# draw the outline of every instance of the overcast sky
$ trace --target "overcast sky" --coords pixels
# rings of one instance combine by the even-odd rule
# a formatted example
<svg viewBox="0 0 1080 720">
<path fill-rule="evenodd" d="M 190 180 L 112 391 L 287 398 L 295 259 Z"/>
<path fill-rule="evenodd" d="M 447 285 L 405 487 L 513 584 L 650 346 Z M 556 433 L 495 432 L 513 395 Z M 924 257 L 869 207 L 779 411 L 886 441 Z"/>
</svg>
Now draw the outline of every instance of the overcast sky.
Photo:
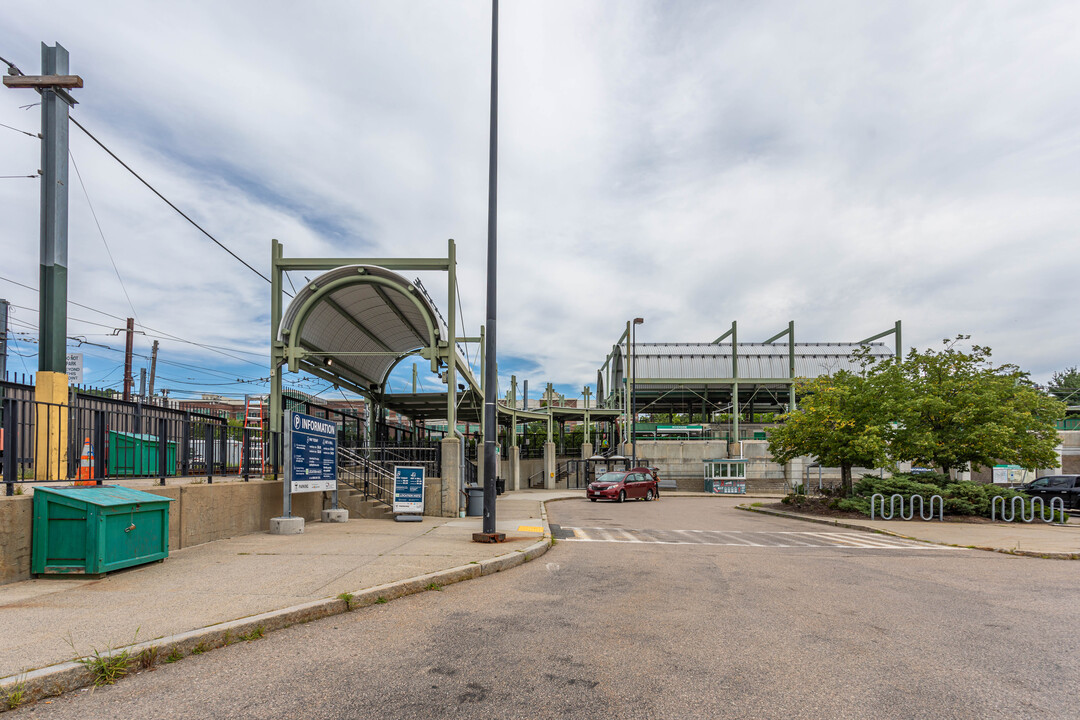
<svg viewBox="0 0 1080 720">
<path fill-rule="evenodd" d="M 539 389 L 549 379 L 571 394 L 590 382 L 629 318 L 642 315 L 641 342 L 711 341 L 738 319 L 740 341 L 763 340 L 795 321 L 798 341 L 856 341 L 904 321 L 904 345 L 926 348 L 960 332 L 1045 381 L 1051 372 L 1080 362 L 1075 280 L 1080 251 L 1080 4 L 1073 2 L 754 2 L 504 0 L 501 7 L 498 349 L 503 390 L 512 372 Z M 283 240 L 286 256 L 437 256 L 456 238 L 466 333 L 484 322 L 490 9 L 488 1 L 188 2 L 32 2 L 0 19 L 0 54 L 29 74 L 40 73 L 40 41 L 64 44 L 85 84 L 72 115 L 195 220 L 266 275 L 271 237 Z M 188 340 L 250 352 L 245 362 L 162 339 L 162 365 L 158 387 L 255 392 L 266 385 L 208 385 L 267 375 L 269 285 L 203 237 L 73 127 L 70 148 L 86 188 L 71 169 L 69 298 L 117 316 Z M 38 275 L 38 179 L 0 179 L 0 276 L 36 287 Z M 40 165 L 38 140 L 0 127 L 0 175 L 33 175 Z M 119 320 L 73 306 L 70 325 L 68 334 L 120 349 Z M 41 119 L 32 91 L 0 89 L 0 123 L 36 133 Z M 8 369 L 36 371 L 35 311 L 15 307 L 12 330 L 24 331 Z M 84 344 L 87 383 L 108 385 L 121 380 L 120 353 Z M 36 309 L 35 293 L 0 279 L 0 297 Z M 445 315 L 445 278 L 423 278 Z M 130 306 L 106 252 L 103 234 L 130 298 Z M 147 355 L 153 331 L 135 347 Z"/>
</svg>

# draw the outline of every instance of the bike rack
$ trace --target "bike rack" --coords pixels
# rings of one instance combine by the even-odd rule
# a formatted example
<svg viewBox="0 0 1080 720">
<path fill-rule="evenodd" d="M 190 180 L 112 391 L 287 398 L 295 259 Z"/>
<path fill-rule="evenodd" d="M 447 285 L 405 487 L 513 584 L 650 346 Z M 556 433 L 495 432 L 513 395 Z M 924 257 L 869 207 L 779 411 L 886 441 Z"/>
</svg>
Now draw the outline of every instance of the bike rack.
<svg viewBox="0 0 1080 720">
<path fill-rule="evenodd" d="M 871 521 L 875 516 L 875 501 L 880 497 L 879 514 L 881 520 L 893 520 L 896 513 L 896 502 L 899 498 L 899 516 L 901 520 L 908 521 L 914 519 L 914 507 L 916 498 L 919 504 L 919 515 L 922 520 L 927 521 L 933 520 L 935 499 L 937 501 L 938 515 L 939 521 L 943 521 L 943 498 L 939 495 L 932 495 L 929 501 L 929 513 L 926 512 L 926 504 L 922 495 L 910 495 L 910 501 L 906 501 L 904 496 L 898 493 L 891 495 L 889 499 L 889 514 L 885 515 L 885 495 L 876 492 L 871 498 Z M 905 514 L 905 502 L 907 506 L 907 513 Z"/>
<path fill-rule="evenodd" d="M 998 501 L 1001 500 L 1001 519 L 1005 522 L 1013 522 L 1017 520 L 1016 502 L 1020 502 L 1019 520 L 1026 523 L 1031 523 L 1035 518 L 1035 502 L 1039 503 L 1039 517 L 1045 523 L 1052 523 L 1055 516 L 1055 502 L 1060 513 L 1064 516 L 1064 501 L 1059 497 L 1052 498 L 1050 502 L 1050 518 L 1046 517 L 1046 505 L 1041 497 L 1031 498 L 1030 515 L 1026 510 L 1026 498 L 1017 495 L 1011 497 L 1008 516 L 1006 518 L 1006 498 L 1002 496 L 995 496 L 991 502 L 991 520 L 996 520 Z"/>
</svg>

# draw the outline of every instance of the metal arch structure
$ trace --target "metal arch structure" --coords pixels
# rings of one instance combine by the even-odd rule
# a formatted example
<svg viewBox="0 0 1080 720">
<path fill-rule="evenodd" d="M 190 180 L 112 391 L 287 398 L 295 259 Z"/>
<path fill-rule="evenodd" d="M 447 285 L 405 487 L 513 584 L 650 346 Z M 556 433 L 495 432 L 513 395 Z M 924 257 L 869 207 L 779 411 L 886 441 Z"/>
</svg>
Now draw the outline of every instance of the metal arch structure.
<svg viewBox="0 0 1080 720">
<path fill-rule="evenodd" d="M 859 347 L 868 347 L 875 357 L 902 356 L 901 322 L 897 321 L 893 328 L 856 342 L 796 343 L 794 321 L 783 330 L 763 342 L 749 343 L 738 341 L 738 323 L 733 321 L 729 330 L 710 343 L 638 343 L 630 348 L 630 322 L 612 348 L 599 372 L 599 382 L 607 391 L 601 402 L 606 408 L 626 408 L 625 422 L 629 428 L 631 414 L 643 412 L 681 412 L 688 407 L 699 406 L 703 414 L 710 407 L 732 412 L 734 434 L 738 437 L 739 415 L 745 404 L 775 410 L 796 407 L 795 384 L 798 378 L 811 378 L 841 370 L 857 369 L 850 356 Z M 632 354 L 635 408 L 628 407 L 629 358 Z M 895 343 L 893 349 L 875 340 L 894 335 Z M 772 402 L 756 400 L 762 390 Z"/>
<path fill-rule="evenodd" d="M 430 362 L 432 373 L 445 372 L 448 390 L 445 400 L 448 427 L 455 427 L 459 376 L 470 392 L 483 395 L 479 383 L 457 348 L 456 323 L 456 247 L 450 239 L 446 258 L 285 258 L 280 241 L 272 241 L 271 356 L 270 430 L 280 432 L 282 416 L 282 373 L 304 371 L 364 396 L 373 402 L 383 401 L 390 372 L 403 360 L 417 354 Z M 396 271 L 446 271 L 448 276 L 448 319 L 445 323 L 425 292 Z M 283 274 L 289 271 L 324 271 L 301 287 L 286 309 L 282 308 Z"/>
</svg>

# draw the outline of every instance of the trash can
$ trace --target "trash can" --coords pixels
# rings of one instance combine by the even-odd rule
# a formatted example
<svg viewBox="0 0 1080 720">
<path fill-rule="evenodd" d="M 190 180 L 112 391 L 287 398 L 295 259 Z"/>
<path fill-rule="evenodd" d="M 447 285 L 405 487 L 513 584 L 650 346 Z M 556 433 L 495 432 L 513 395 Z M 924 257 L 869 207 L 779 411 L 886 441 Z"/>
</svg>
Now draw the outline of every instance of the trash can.
<svg viewBox="0 0 1080 720">
<path fill-rule="evenodd" d="M 32 573 L 39 575 L 66 574 L 100 575 L 114 570 L 165 559 L 168 555 L 170 498 L 118 486 L 55 487 L 35 488 L 33 499 L 34 511 L 32 538 Z"/>
<path fill-rule="evenodd" d="M 505 491 L 505 479 L 497 478 L 496 481 L 496 494 L 499 495 L 503 494 Z"/>
<path fill-rule="evenodd" d="M 166 466 L 163 471 L 159 469 L 159 439 L 156 435 L 109 431 L 108 438 L 108 456 L 107 471 L 109 476 L 131 476 L 176 475 L 177 442 L 166 441 Z"/>
<path fill-rule="evenodd" d="M 482 486 L 467 486 L 468 499 L 466 513 L 467 516 L 483 516 L 484 492 Z"/>
</svg>

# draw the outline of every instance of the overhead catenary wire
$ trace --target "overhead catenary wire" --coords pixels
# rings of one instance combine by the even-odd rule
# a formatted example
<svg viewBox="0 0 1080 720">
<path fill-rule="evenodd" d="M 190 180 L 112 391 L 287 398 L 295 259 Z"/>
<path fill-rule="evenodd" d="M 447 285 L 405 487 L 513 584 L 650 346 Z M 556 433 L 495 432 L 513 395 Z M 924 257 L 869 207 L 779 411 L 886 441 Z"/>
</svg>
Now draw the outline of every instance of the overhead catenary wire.
<svg viewBox="0 0 1080 720">
<path fill-rule="evenodd" d="M 40 139 L 40 134 L 38 134 L 23 130 L 6 124 L 0 123 L 0 126 L 28 136 L 36 139 Z"/>
<path fill-rule="evenodd" d="M 251 355 L 258 357 L 268 357 L 268 353 L 264 353 L 202 343 L 186 339 L 164 331 L 156 329 L 141 323 L 135 323 L 140 327 L 158 335 L 146 334 L 149 338 L 167 339 L 203 348 L 232 359 L 262 367 L 265 363 L 259 363 L 243 358 L 238 358 L 228 353 L 232 352 Z M 119 321 L 124 322 L 125 318 L 70 300 L 68 303 Z M 30 290 L 36 293 L 37 288 L 0 275 L 0 279 Z M 74 318 L 69 318 L 70 320 L 111 328 L 115 326 Z M 19 307 L 37 312 L 36 308 Z"/>
<path fill-rule="evenodd" d="M 85 185 L 83 178 L 73 155 L 69 149 L 69 157 L 75 170 L 81 188 L 86 199 L 96 226 L 111 264 L 125 296 L 131 309 L 134 319 L 141 325 L 140 321 L 124 282 L 121 276 L 93 205 Z"/>
<path fill-rule="evenodd" d="M 72 117 L 70 121 L 123 167 L 171 208 L 218 246 L 254 273 L 269 283 L 270 279 L 234 252 L 211 234 L 173 203 L 133 169 L 122 160 L 100 140 L 86 129 L 82 124 Z"/>
</svg>

